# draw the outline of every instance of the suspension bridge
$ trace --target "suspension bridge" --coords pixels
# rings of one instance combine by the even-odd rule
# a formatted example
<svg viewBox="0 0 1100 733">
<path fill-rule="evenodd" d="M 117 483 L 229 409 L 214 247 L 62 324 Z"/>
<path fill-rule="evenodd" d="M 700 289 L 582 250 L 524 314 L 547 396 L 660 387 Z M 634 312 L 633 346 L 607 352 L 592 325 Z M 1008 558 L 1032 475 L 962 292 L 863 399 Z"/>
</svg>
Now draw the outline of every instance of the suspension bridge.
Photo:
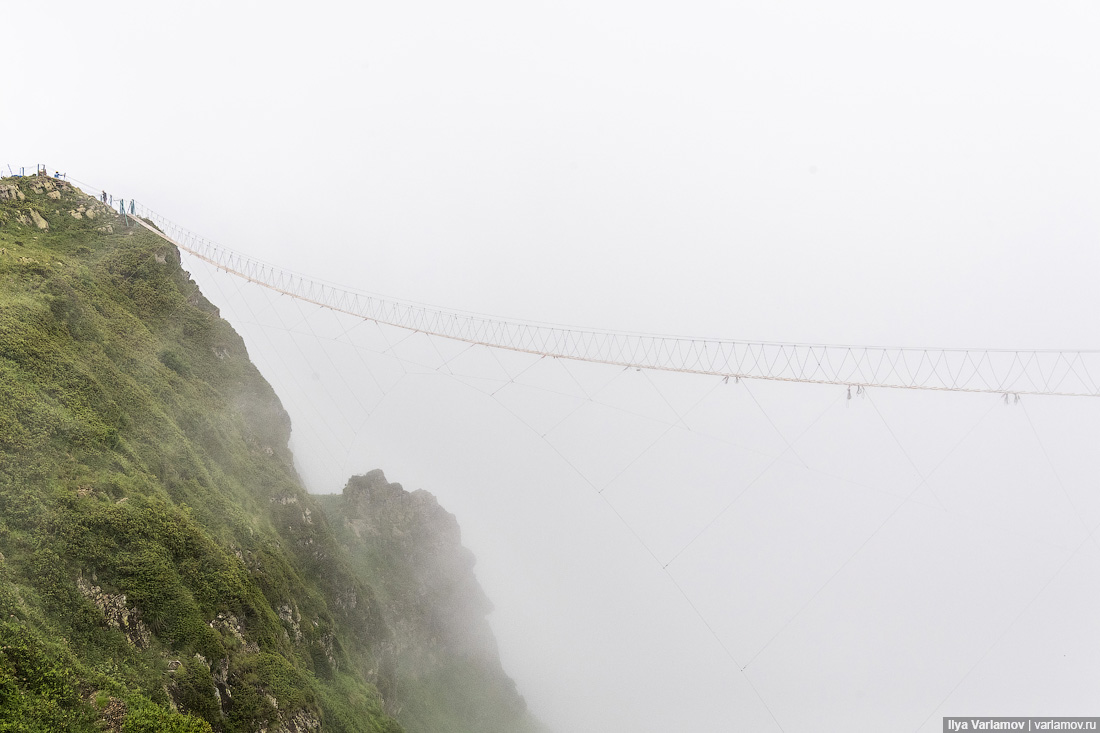
<svg viewBox="0 0 1100 733">
<path fill-rule="evenodd" d="M 1047 396 L 1100 397 L 1100 350 L 1053 350 L 802 344 L 649 334 L 520 321 L 387 298 L 345 285 L 326 282 L 264 261 L 208 240 L 131 198 L 129 210 L 119 200 L 119 214 L 130 214 L 138 224 L 201 260 L 225 272 L 284 295 L 334 311 L 415 332 L 488 347 L 555 358 L 658 371 L 688 373 L 733 378 L 807 383 L 856 387 Z M 96 190 L 90 185 L 74 179 L 74 183 Z"/>
<path fill-rule="evenodd" d="M 389 299 L 344 286 L 328 283 L 273 265 L 208 240 L 136 202 L 134 208 L 138 223 L 190 254 L 226 272 L 292 298 L 374 322 L 477 345 L 556 358 L 659 371 L 690 373 L 737 379 L 754 379 L 849 386 L 1023 395 L 1100 396 L 1100 350 L 1020 350 L 894 347 L 757 342 L 634 333 L 524 322 Z"/>
</svg>

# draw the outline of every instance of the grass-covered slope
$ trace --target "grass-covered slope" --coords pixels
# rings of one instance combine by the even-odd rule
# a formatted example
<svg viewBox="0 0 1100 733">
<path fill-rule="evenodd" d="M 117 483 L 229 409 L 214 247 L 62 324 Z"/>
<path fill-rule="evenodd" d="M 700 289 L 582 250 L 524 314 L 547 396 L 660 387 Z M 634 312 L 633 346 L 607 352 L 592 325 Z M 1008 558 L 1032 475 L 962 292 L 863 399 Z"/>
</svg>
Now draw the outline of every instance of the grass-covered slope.
<svg viewBox="0 0 1100 733">
<path fill-rule="evenodd" d="M 249 361 L 243 343 L 190 281 L 174 248 L 60 181 L 37 177 L 0 180 L 0 731 L 400 731 L 382 707 L 395 678 L 391 638 L 370 588 L 353 573 L 318 507 L 300 486 L 286 445 L 290 426 L 277 397 Z"/>
</svg>

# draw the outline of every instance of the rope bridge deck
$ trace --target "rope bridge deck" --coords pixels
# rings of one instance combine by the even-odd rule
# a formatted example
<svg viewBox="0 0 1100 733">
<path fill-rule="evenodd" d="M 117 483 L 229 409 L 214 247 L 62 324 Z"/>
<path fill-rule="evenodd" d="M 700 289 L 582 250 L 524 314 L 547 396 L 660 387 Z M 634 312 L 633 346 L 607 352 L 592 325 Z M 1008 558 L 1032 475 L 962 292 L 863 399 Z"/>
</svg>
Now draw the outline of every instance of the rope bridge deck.
<svg viewBox="0 0 1100 733">
<path fill-rule="evenodd" d="M 192 255 L 228 273 L 299 300 L 378 323 L 468 343 L 550 357 L 644 369 L 725 377 L 850 386 L 1025 395 L 1100 396 L 1100 386 L 1092 374 L 1100 374 L 1100 351 L 958 349 L 774 343 L 655 335 L 524 322 L 400 301 L 325 282 L 265 262 L 207 240 L 135 202 L 134 210 L 138 223 Z"/>
</svg>

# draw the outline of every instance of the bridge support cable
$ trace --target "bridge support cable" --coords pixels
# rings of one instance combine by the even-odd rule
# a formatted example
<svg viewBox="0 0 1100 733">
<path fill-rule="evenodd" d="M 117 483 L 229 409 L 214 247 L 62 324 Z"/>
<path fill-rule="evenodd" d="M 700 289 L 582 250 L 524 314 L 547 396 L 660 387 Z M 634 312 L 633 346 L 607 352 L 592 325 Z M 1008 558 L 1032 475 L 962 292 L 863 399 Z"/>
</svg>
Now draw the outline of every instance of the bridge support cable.
<svg viewBox="0 0 1100 733">
<path fill-rule="evenodd" d="M 397 300 L 314 279 L 216 244 L 170 221 L 140 203 L 135 203 L 135 221 L 192 255 L 232 275 L 302 301 L 385 325 L 474 344 L 543 356 L 644 369 L 749 379 L 870 387 L 1025 395 L 1100 396 L 1100 350 L 1016 350 L 894 347 L 759 342 L 646 334 L 517 321 Z"/>
<path fill-rule="evenodd" d="M 745 664 L 745 669 L 749 668 L 772 644 L 778 637 L 782 635 L 841 573 L 879 534 L 914 496 L 923 485 L 931 491 L 929 479 L 963 444 L 986 419 L 995 407 L 995 402 L 960 439 L 948 450 L 934 467 L 926 475 L 917 469 L 920 480 L 895 505 L 876 527 L 824 582 L 805 600 L 793 615 L 786 619 L 780 627 L 749 659 Z M 892 436 L 893 432 L 886 423 L 877 406 L 872 402 L 872 406 Z M 899 447 L 908 459 L 907 454 L 898 442 Z"/>
<path fill-rule="evenodd" d="M 1100 530 L 1100 526 L 1093 530 L 1070 552 L 1062 563 L 1009 622 L 1001 630 L 979 657 L 958 680 L 955 684 L 914 730 L 914 733 L 918 733 L 935 715 L 982 663 L 1035 603 L 1047 590 L 1077 556 L 1087 543 L 1094 540 L 1096 532 Z"/>
</svg>

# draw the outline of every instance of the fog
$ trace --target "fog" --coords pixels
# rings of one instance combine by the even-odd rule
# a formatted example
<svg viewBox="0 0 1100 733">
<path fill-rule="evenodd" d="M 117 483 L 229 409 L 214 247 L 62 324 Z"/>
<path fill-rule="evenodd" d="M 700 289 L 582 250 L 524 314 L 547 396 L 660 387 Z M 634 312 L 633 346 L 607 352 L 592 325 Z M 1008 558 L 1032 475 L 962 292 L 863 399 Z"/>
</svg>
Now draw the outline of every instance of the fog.
<svg viewBox="0 0 1100 733">
<path fill-rule="evenodd" d="M 408 300 L 520 319 L 649 332 L 794 342 L 1096 350 L 1100 257 L 1100 13 L 1095 4 L 927 3 L 907 9 L 874 3 L 473 3 L 462 4 L 57 3 L 4 5 L 0 48 L 12 72 L 0 93 L 0 165 L 50 167 L 117 196 L 132 197 L 215 242 L 323 279 Z M 298 467 L 312 492 L 339 492 L 348 475 L 382 467 L 390 480 L 431 491 L 458 517 L 489 598 L 504 665 L 539 717 L 560 733 L 687 730 L 940 730 L 940 715 L 1095 715 L 1100 587 L 1099 403 L 1093 398 L 1039 398 L 873 389 L 848 399 L 845 388 L 644 372 L 490 350 L 353 320 L 264 291 L 184 258 L 199 284 L 237 329 L 292 416 Z"/>
</svg>

